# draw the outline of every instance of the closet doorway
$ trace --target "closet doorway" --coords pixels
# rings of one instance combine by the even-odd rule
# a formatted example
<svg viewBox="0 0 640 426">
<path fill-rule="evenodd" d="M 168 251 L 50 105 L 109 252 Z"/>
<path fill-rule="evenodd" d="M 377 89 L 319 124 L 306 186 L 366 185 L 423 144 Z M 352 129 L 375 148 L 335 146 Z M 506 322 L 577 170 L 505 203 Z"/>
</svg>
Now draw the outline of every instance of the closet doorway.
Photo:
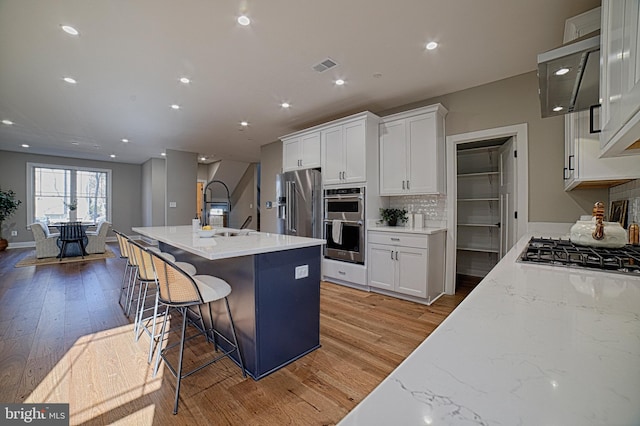
<svg viewBox="0 0 640 426">
<path fill-rule="evenodd" d="M 485 276 L 525 232 L 528 219 L 528 185 L 526 124 L 522 124 L 447 137 L 447 215 L 448 219 L 446 292 L 453 295 L 458 277 L 478 282 Z"/>
</svg>

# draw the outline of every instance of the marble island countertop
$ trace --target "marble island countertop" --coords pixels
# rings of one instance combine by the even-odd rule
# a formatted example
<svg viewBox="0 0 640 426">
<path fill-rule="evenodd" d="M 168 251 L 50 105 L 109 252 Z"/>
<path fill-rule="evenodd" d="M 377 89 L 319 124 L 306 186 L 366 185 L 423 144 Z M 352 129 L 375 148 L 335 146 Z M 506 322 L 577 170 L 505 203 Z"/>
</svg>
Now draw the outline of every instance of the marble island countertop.
<svg viewBox="0 0 640 426">
<path fill-rule="evenodd" d="M 367 425 L 632 425 L 640 425 L 640 276 L 634 276 L 564 267 L 516 263 L 531 235 L 521 239 L 516 245 L 458 307 L 412 354 L 338 424 L 342 426 Z"/>
<path fill-rule="evenodd" d="M 133 232 L 170 245 L 205 258 L 211 260 L 265 253 L 314 246 L 321 246 L 327 242 L 322 239 L 318 239 L 260 232 L 248 232 L 243 235 L 230 235 L 240 230 L 229 228 L 216 228 L 214 237 L 202 237 L 194 231 L 191 225 L 180 226 L 136 227 L 132 228 Z"/>
</svg>

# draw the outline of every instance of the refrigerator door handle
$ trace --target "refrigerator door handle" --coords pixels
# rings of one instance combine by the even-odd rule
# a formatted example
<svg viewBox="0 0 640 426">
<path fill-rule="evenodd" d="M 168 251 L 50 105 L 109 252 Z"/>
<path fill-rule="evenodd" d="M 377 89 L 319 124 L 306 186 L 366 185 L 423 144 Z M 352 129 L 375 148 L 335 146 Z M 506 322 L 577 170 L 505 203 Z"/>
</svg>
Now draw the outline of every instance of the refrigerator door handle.
<svg viewBox="0 0 640 426">
<path fill-rule="evenodd" d="M 285 195 L 286 199 L 285 210 L 285 233 L 289 232 L 291 228 L 291 190 L 290 185 L 291 187 L 291 181 L 285 181 Z"/>
<path fill-rule="evenodd" d="M 297 201 L 296 186 L 296 182 L 292 180 L 290 188 L 291 196 L 289 203 L 291 207 L 291 213 L 290 217 L 291 229 L 292 232 L 297 233 L 297 218 L 298 210 Z"/>
</svg>

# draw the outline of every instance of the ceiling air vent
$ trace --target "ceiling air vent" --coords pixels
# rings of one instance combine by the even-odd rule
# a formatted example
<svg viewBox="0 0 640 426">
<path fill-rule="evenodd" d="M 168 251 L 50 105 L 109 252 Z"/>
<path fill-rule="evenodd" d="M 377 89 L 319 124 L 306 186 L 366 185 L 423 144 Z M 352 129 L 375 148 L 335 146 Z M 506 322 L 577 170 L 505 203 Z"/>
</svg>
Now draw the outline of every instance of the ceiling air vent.
<svg viewBox="0 0 640 426">
<path fill-rule="evenodd" d="M 326 58 L 326 59 L 312 67 L 316 72 L 323 72 L 327 70 L 336 66 L 338 64 L 330 58 Z"/>
</svg>

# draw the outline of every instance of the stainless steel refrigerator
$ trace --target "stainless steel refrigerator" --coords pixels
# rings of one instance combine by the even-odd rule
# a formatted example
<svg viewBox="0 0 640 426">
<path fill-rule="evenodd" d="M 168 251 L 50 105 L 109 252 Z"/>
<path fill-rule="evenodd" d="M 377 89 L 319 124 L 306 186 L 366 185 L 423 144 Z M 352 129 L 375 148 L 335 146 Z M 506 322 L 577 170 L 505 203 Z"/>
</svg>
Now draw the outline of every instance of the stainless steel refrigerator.
<svg viewBox="0 0 640 426">
<path fill-rule="evenodd" d="M 320 170 L 308 169 L 282 173 L 277 175 L 276 180 L 277 222 L 277 233 L 304 237 L 322 238 L 322 224 L 323 220 L 321 176 Z"/>
</svg>

